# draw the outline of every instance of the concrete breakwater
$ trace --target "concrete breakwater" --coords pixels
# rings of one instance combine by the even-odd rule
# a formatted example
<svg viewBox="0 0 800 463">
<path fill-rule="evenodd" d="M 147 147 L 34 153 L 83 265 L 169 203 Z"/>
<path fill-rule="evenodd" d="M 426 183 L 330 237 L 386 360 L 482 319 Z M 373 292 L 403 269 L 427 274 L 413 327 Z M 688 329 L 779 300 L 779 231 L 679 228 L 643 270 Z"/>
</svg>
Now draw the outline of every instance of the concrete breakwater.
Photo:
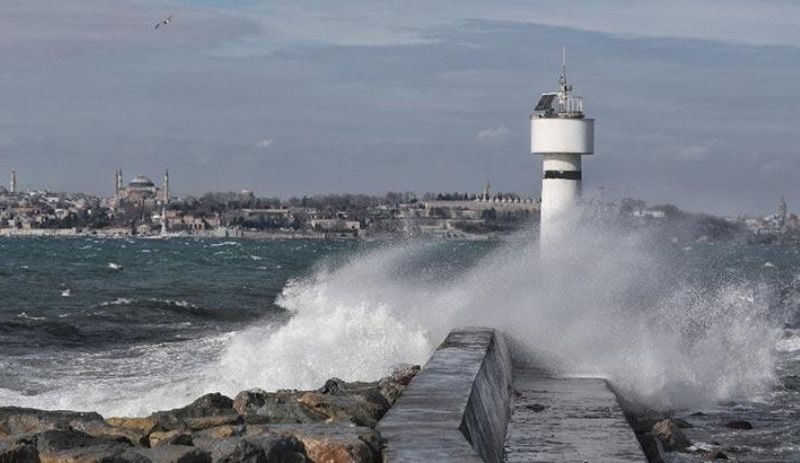
<svg viewBox="0 0 800 463">
<path fill-rule="evenodd" d="M 376 428 L 385 440 L 383 455 L 386 462 L 512 462 L 593 461 L 646 462 L 646 458 L 614 395 L 605 380 L 593 378 L 555 378 L 542 371 L 513 366 L 511 355 L 502 334 L 486 327 L 452 331 Z"/>
<path fill-rule="evenodd" d="M 501 462 L 503 458 L 503 444 L 508 421 L 511 390 L 512 368 L 510 353 L 502 335 L 490 329 L 466 329 L 451 332 L 415 379 L 404 392 L 402 397 L 380 422 L 377 429 L 385 440 L 384 457 L 386 462 L 428 462 L 432 461 Z"/>
</svg>

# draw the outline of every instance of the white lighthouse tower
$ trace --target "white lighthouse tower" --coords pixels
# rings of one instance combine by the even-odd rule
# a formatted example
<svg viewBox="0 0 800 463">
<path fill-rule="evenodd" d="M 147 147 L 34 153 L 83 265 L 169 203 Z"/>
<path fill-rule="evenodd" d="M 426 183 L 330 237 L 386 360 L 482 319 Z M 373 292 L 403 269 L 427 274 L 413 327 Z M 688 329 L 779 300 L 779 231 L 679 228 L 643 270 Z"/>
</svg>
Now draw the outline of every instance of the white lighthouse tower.
<svg viewBox="0 0 800 463">
<path fill-rule="evenodd" d="M 585 118 L 581 96 L 572 95 L 572 85 L 567 81 L 565 59 L 563 60 L 558 93 L 544 93 L 538 102 L 531 117 L 531 153 L 543 156 L 543 176 L 541 194 L 540 242 L 551 241 L 563 233 L 562 226 L 570 212 L 574 212 L 576 203 L 580 200 L 582 175 L 581 168 L 581 156 L 594 153 L 594 120 Z"/>
</svg>

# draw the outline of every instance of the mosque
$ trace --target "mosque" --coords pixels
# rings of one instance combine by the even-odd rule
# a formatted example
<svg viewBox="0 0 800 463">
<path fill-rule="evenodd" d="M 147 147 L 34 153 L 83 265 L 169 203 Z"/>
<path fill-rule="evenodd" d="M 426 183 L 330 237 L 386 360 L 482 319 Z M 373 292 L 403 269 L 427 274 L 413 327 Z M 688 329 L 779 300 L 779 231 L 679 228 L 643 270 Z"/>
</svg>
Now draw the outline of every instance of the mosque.
<svg viewBox="0 0 800 463">
<path fill-rule="evenodd" d="M 118 169 L 115 174 L 114 184 L 115 188 L 114 203 L 114 207 L 123 207 L 127 206 L 145 208 L 151 208 L 167 205 L 170 197 L 169 192 L 169 171 L 165 170 L 161 188 L 158 188 L 153 181 L 142 175 L 135 176 L 127 185 L 123 185 L 123 176 L 122 169 Z"/>
</svg>

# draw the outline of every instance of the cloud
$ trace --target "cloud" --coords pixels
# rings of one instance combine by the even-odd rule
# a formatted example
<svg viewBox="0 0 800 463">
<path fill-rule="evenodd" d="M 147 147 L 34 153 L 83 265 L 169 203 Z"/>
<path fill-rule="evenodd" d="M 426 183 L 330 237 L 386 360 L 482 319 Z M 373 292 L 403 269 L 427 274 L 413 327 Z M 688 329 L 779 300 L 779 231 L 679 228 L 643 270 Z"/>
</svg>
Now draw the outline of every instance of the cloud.
<svg viewBox="0 0 800 463">
<path fill-rule="evenodd" d="M 479 131 L 478 134 L 478 139 L 483 142 L 496 140 L 500 141 L 505 140 L 511 135 L 511 132 L 506 126 L 502 125 L 495 128 L 491 128 Z"/>
<path fill-rule="evenodd" d="M 274 139 L 262 139 L 257 143 L 257 147 L 264 149 L 269 149 L 274 143 Z"/>
<path fill-rule="evenodd" d="M 679 149 L 677 154 L 680 159 L 688 161 L 703 161 L 707 159 L 712 151 L 721 142 L 717 139 L 712 139 L 698 144 L 688 145 Z"/>
<path fill-rule="evenodd" d="M 432 31 L 476 20 L 493 21 L 566 28 L 628 37 L 681 38 L 708 40 L 739 44 L 800 46 L 800 28 L 796 28 L 796 19 L 800 14 L 800 4 L 787 0 L 777 0 L 755 4 L 747 0 L 729 0 L 724 3 L 725 14 L 720 14 L 721 2 L 713 0 L 677 0 L 656 3 L 627 0 L 611 0 L 600 2 L 553 0 L 503 0 L 500 4 L 478 0 L 465 0 L 457 2 L 431 2 L 427 0 L 409 0 L 401 2 L 373 2 L 354 0 L 272 0 L 264 1 L 232 2 L 228 5 L 220 4 L 219 9 L 236 11 L 259 23 L 263 33 L 249 36 L 241 45 L 241 52 L 255 54 L 269 52 L 288 45 L 378 46 L 424 44 L 440 40 Z"/>
</svg>

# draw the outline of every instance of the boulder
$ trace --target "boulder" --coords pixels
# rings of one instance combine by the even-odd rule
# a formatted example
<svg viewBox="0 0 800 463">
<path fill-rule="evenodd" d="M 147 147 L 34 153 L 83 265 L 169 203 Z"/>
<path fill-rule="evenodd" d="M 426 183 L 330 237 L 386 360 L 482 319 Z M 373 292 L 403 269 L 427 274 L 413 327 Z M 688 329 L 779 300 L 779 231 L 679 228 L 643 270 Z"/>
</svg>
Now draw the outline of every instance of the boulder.
<svg viewBox="0 0 800 463">
<path fill-rule="evenodd" d="M 291 463 L 304 461 L 302 444 L 295 438 L 288 436 L 281 436 L 273 434 L 249 437 L 235 437 L 216 439 L 195 439 L 195 446 L 209 453 L 214 463 L 220 462 L 231 463 L 235 462 L 254 463 L 272 462 Z"/>
<path fill-rule="evenodd" d="M 0 438 L 20 434 L 36 433 L 51 429 L 69 429 L 81 423 L 95 421 L 103 422 L 102 416 L 93 412 L 55 411 L 49 411 L 15 407 L 0 407 Z"/>
<path fill-rule="evenodd" d="M 233 400 L 219 393 L 205 394 L 185 407 L 166 411 L 156 412 L 149 417 L 156 420 L 161 430 L 186 429 L 196 430 L 205 429 L 217 426 L 240 423 L 241 417 L 233 408 Z"/>
<path fill-rule="evenodd" d="M 749 421 L 743 420 L 731 420 L 725 424 L 725 427 L 736 430 L 749 430 L 754 429 L 752 425 Z"/>
<path fill-rule="evenodd" d="M 665 419 L 657 422 L 654 426 L 652 432 L 662 443 L 667 449 L 675 451 L 680 451 L 684 450 L 692 444 L 677 424 L 672 419 Z"/>
<path fill-rule="evenodd" d="M 109 425 L 106 421 L 87 421 L 85 422 L 79 422 L 74 425 L 72 429 L 84 432 L 90 436 L 109 439 L 132 445 L 142 445 L 146 446 L 148 440 L 146 434 L 138 430 L 127 429 L 127 428 Z"/>
<path fill-rule="evenodd" d="M 6 445 L 0 442 L 0 463 L 37 463 L 40 461 L 38 451 L 35 446 L 25 442 Z"/>
<path fill-rule="evenodd" d="M 42 458 L 44 454 L 56 453 L 62 451 L 72 449 L 96 446 L 106 446 L 124 448 L 130 447 L 129 444 L 106 438 L 94 437 L 86 433 L 75 430 L 67 430 L 53 429 L 39 433 L 22 437 L 20 441 L 34 444 Z"/>
<path fill-rule="evenodd" d="M 154 431 L 149 435 L 148 440 L 149 447 L 153 448 L 161 446 L 173 445 L 190 446 L 192 445 L 192 435 L 184 431 L 176 430 L 172 430 L 170 431 Z"/>
<path fill-rule="evenodd" d="M 248 436 L 271 435 L 275 434 L 294 437 L 302 443 L 306 455 L 311 462 L 344 463 L 365 463 L 381 461 L 381 456 L 382 441 L 378 433 L 369 428 L 361 427 L 340 426 L 333 424 L 312 424 L 310 425 L 273 425 L 249 426 L 246 431 Z"/>
<path fill-rule="evenodd" d="M 298 402 L 317 413 L 325 416 L 327 421 L 352 423 L 358 426 L 374 427 L 390 407 L 390 405 L 383 395 L 376 389 L 370 389 L 359 392 L 343 392 L 331 393 L 307 392 L 300 396 Z"/>
<path fill-rule="evenodd" d="M 717 449 L 711 449 L 704 454 L 704 461 L 723 460 L 728 460 L 728 457 L 721 450 Z"/>
<path fill-rule="evenodd" d="M 299 398 L 305 393 L 300 391 L 280 391 L 271 393 L 258 389 L 253 389 L 239 393 L 234 401 L 234 408 L 243 418 L 245 422 L 254 424 L 265 423 L 313 423 L 327 420 L 327 416 L 310 409 L 299 402 Z"/>
<path fill-rule="evenodd" d="M 677 418 L 673 418 L 671 419 L 679 428 L 684 429 L 690 429 L 694 426 L 687 421 L 682 419 Z"/>
<path fill-rule="evenodd" d="M 392 405 L 420 370 L 420 365 L 407 365 L 398 368 L 390 375 L 384 378 L 379 381 L 379 388 L 381 393 L 387 400 Z"/>
<path fill-rule="evenodd" d="M 113 417 L 105 420 L 106 423 L 111 426 L 139 432 L 143 435 L 147 435 L 154 431 L 159 429 L 158 419 L 154 417 L 138 418 Z"/>
<path fill-rule="evenodd" d="M 222 438 L 235 437 L 243 434 L 245 429 L 244 425 L 239 425 L 235 426 L 229 425 L 223 425 L 225 426 L 214 427 L 192 433 L 192 438 L 215 438 L 213 439 Z"/>
<path fill-rule="evenodd" d="M 146 458 L 148 462 L 157 463 L 212 463 L 211 455 L 206 451 L 195 447 L 180 445 L 165 445 L 147 449 L 137 449 L 131 452 Z"/>
<path fill-rule="evenodd" d="M 150 463 L 150 460 L 143 456 L 130 451 L 131 448 L 122 444 L 102 444 L 85 447 L 67 449 L 55 452 L 41 453 L 40 458 L 41 463 L 105 463 L 109 462 L 118 463 Z"/>
</svg>

